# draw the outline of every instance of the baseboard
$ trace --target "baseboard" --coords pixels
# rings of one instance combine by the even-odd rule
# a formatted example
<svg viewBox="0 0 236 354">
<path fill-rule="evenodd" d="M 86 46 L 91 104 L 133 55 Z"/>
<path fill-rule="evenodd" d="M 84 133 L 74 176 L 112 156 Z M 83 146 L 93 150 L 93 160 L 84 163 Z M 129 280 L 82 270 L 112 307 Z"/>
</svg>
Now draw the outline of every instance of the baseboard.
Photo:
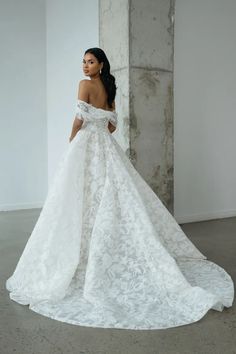
<svg viewBox="0 0 236 354">
<path fill-rule="evenodd" d="M 236 217 L 236 210 L 228 210 L 224 211 L 220 211 L 212 213 L 197 214 L 181 215 L 176 215 L 174 216 L 178 223 L 181 224 L 193 222 L 205 221 L 210 220 L 225 218 L 232 217 Z"/>
<path fill-rule="evenodd" d="M 174 215 L 174 217 L 178 223 L 179 224 L 204 221 L 218 219 L 232 217 L 236 217 L 236 210 L 230 210 L 226 211 L 220 211 L 212 213 L 199 214 L 179 215 Z M 10 204 L 0 205 L 0 211 L 4 212 L 8 211 L 21 210 L 27 209 L 42 208 L 44 204 L 43 200 L 42 202 L 30 203 L 14 204 Z"/>
<path fill-rule="evenodd" d="M 18 210 L 29 209 L 38 208 L 42 208 L 44 203 L 43 201 L 39 201 L 41 202 L 31 203 L 13 204 L 6 204 L 0 205 L 0 211 L 9 211 Z"/>
</svg>

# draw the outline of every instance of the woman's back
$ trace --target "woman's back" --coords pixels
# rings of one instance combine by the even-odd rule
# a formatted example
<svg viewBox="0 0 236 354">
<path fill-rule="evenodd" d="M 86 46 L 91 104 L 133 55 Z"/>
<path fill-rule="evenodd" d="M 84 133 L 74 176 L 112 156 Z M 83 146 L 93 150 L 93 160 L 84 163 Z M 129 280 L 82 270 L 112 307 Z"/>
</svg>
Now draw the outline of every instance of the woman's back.
<svg viewBox="0 0 236 354">
<path fill-rule="evenodd" d="M 99 108 L 110 111 L 114 110 L 115 106 L 115 102 L 113 100 L 113 106 L 112 108 L 108 107 L 107 96 L 107 94 L 103 84 L 100 78 L 92 80 L 86 80 L 86 79 L 81 81 L 82 85 L 81 89 L 79 91 L 78 99 L 84 98 L 84 90 L 87 94 L 88 98 L 88 103 L 97 108 Z"/>
</svg>

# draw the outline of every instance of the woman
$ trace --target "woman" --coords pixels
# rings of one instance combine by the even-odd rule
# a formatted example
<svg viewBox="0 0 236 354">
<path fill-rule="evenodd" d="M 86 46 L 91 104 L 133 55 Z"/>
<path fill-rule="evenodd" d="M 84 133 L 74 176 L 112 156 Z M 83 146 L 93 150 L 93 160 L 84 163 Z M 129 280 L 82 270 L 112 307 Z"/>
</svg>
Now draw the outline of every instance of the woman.
<svg viewBox="0 0 236 354">
<path fill-rule="evenodd" d="M 112 134 L 117 125 L 117 115 L 115 108 L 116 85 L 114 77 L 110 73 L 109 61 L 101 48 L 90 48 L 85 53 L 83 61 L 84 74 L 91 79 L 80 81 L 75 117 L 70 138 L 70 143 L 61 160 L 41 213 L 13 274 L 6 283 L 11 299 L 21 304 L 28 304 L 30 309 L 41 314 L 60 321 L 78 325 L 108 328 L 153 329 L 174 327 L 188 324 L 200 320 L 211 308 L 220 311 L 232 305 L 234 294 L 233 282 L 229 274 L 215 263 L 208 261 L 186 236 L 176 221 L 133 166 Z"/>
<path fill-rule="evenodd" d="M 104 52 L 101 50 L 91 49 L 89 53 L 89 50 L 86 51 L 83 61 L 83 69 L 85 76 L 89 76 L 91 80 L 81 80 L 79 86 L 78 99 L 88 102 L 89 101 L 92 105 L 96 107 L 100 107 L 106 110 L 115 110 L 115 101 L 116 89 L 115 80 L 114 76 L 110 74 L 110 65 L 106 57 Z M 72 129 L 70 140 L 71 141 L 80 129 L 82 125 L 82 120 L 75 119 Z M 111 133 L 116 129 L 109 120 L 108 124 L 108 128 Z M 91 53 L 93 52 L 96 53 L 97 57 Z M 106 61 L 104 58 L 105 55 Z"/>
</svg>

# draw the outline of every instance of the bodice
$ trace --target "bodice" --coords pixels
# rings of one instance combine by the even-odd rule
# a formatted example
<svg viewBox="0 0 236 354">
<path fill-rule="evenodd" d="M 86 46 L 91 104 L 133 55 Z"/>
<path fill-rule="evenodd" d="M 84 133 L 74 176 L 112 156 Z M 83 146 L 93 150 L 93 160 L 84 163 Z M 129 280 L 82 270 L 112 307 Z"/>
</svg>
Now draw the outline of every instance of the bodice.
<svg viewBox="0 0 236 354">
<path fill-rule="evenodd" d="M 76 105 L 76 118 L 83 120 L 83 127 L 87 127 L 93 129 L 107 129 L 108 121 L 110 121 L 115 127 L 117 124 L 117 112 L 113 111 L 103 110 L 105 109 L 98 108 L 82 100 L 78 99 Z"/>
</svg>

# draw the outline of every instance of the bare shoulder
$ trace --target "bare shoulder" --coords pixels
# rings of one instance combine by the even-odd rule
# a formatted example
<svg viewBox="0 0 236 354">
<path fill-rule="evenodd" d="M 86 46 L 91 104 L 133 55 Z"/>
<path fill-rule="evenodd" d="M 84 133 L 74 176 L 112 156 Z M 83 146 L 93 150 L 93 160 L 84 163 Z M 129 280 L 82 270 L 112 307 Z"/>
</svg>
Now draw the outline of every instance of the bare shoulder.
<svg viewBox="0 0 236 354">
<path fill-rule="evenodd" d="M 83 79 L 84 80 L 80 80 L 79 85 L 79 89 L 85 89 L 91 87 L 91 80 Z"/>
<path fill-rule="evenodd" d="M 91 86 L 90 80 L 84 79 L 79 82 L 78 93 L 78 99 L 88 102 L 90 88 Z"/>
<path fill-rule="evenodd" d="M 88 79 L 83 79 L 79 81 L 79 85 L 86 85 L 90 83 L 92 81 Z"/>
</svg>

